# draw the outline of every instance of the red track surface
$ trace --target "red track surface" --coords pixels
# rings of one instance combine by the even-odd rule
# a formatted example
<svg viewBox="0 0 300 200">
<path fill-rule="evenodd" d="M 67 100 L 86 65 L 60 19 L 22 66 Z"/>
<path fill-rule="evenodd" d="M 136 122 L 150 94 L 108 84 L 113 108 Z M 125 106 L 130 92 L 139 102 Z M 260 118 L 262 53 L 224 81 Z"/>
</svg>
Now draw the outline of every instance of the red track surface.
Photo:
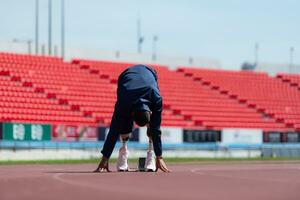
<svg viewBox="0 0 300 200">
<path fill-rule="evenodd" d="M 0 200 L 6 200 L 10 199 L 35 200 L 46 199 L 53 200 L 68 199 L 77 200 L 82 199 L 89 200 L 98 199 L 110 200 L 117 199 L 140 200 L 148 199 L 155 200 L 160 199 L 185 200 L 183 199 L 223 200 L 227 199 L 234 200 L 266 200 L 273 199 L 288 200 L 300 200 L 300 163 L 250 163 L 246 163 L 186 164 L 169 165 L 173 172 L 168 174 L 160 172 L 156 173 L 131 172 L 125 173 L 89 173 L 97 166 L 88 164 L 78 165 L 32 165 L 0 166 Z"/>
</svg>

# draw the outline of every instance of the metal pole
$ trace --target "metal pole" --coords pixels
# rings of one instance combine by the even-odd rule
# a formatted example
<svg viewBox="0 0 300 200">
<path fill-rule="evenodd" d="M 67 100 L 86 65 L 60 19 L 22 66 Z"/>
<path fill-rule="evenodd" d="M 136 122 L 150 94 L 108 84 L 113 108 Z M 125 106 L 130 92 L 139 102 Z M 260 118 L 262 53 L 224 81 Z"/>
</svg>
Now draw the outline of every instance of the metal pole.
<svg viewBox="0 0 300 200">
<path fill-rule="evenodd" d="M 61 56 L 63 60 L 65 56 L 65 0 L 61 0 Z"/>
<path fill-rule="evenodd" d="M 41 49 L 41 53 L 44 57 L 46 49 L 45 47 L 45 44 L 42 44 Z"/>
<path fill-rule="evenodd" d="M 39 0 L 36 0 L 35 5 L 35 53 L 38 54 L 39 52 Z"/>
<path fill-rule="evenodd" d="M 153 44 L 152 48 L 153 52 L 152 56 L 152 60 L 155 61 L 157 56 L 156 53 L 156 44 L 158 40 L 158 36 L 156 35 L 154 35 L 153 38 Z"/>
<path fill-rule="evenodd" d="M 33 40 L 30 39 L 26 40 L 14 38 L 12 41 L 12 42 L 20 44 L 24 44 L 27 45 L 27 54 L 31 54 L 32 52 L 32 46 Z"/>
<path fill-rule="evenodd" d="M 58 55 L 58 46 L 56 45 L 54 45 L 54 49 L 53 53 L 56 58 Z"/>
<path fill-rule="evenodd" d="M 31 54 L 32 52 L 31 48 L 32 40 L 28 40 L 27 42 L 28 48 L 28 54 Z"/>
<path fill-rule="evenodd" d="M 255 46 L 255 66 L 258 65 L 258 58 L 259 60 L 258 55 L 259 47 L 259 43 L 256 43 Z"/>
<path fill-rule="evenodd" d="M 142 53 L 142 48 L 143 38 L 141 34 L 141 23 L 140 18 L 138 18 L 137 23 L 137 35 L 138 49 L 138 53 Z"/>
<path fill-rule="evenodd" d="M 193 57 L 189 57 L 189 65 L 192 65 L 193 63 Z"/>
<path fill-rule="evenodd" d="M 294 51 L 294 47 L 290 47 L 290 72 L 292 72 L 292 69 L 291 69 L 293 65 L 293 57 Z"/>
<path fill-rule="evenodd" d="M 52 53 L 52 0 L 48 0 L 48 54 L 51 55 Z"/>
</svg>

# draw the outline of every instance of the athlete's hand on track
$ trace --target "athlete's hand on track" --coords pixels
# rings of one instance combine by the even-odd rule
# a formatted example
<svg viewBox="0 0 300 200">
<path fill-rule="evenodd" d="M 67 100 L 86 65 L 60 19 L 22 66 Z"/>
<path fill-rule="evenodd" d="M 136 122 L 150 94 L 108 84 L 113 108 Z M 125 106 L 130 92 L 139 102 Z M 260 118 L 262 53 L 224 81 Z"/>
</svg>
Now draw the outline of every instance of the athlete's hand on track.
<svg viewBox="0 0 300 200">
<path fill-rule="evenodd" d="M 109 159 L 103 156 L 96 170 L 92 171 L 96 173 L 99 172 L 106 172 L 104 171 L 110 172 L 109 167 L 109 163 L 108 161 Z"/>
<path fill-rule="evenodd" d="M 170 172 L 172 171 L 168 169 L 165 162 L 164 161 L 162 157 L 156 157 L 156 171 L 158 171 L 158 169 L 162 170 L 164 172 Z"/>
</svg>

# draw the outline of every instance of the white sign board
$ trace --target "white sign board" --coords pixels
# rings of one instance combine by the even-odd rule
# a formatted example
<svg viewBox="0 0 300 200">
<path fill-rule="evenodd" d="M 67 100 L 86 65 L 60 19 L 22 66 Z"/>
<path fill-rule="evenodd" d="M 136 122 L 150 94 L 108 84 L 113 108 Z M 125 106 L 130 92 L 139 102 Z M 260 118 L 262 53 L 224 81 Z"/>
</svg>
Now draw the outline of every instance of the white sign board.
<svg viewBox="0 0 300 200">
<path fill-rule="evenodd" d="M 169 127 L 162 127 L 161 129 L 162 133 L 161 138 L 162 136 L 162 143 L 169 144 L 181 144 L 183 141 L 183 129 L 179 128 Z M 142 143 L 148 143 L 148 139 L 146 131 L 147 131 L 147 128 L 145 127 L 141 127 L 143 128 L 139 128 L 139 142 Z"/>
<path fill-rule="evenodd" d="M 221 142 L 224 144 L 262 144 L 263 140 L 263 132 L 262 130 L 252 129 L 223 129 L 222 131 Z"/>
</svg>

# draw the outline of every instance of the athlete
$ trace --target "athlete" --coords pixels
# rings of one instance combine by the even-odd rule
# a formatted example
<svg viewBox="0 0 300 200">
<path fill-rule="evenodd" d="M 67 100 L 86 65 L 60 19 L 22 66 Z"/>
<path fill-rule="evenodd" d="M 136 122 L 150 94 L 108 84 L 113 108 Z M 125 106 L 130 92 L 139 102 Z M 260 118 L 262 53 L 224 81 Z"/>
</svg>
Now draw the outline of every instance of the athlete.
<svg viewBox="0 0 300 200">
<path fill-rule="evenodd" d="M 149 142 L 145 166 L 145 171 L 156 171 L 160 169 L 165 172 L 170 172 L 165 163 L 162 157 L 161 130 L 160 131 L 162 107 L 162 98 L 158 87 L 156 71 L 148 66 L 142 65 L 136 65 L 127 69 L 121 73 L 118 79 L 117 99 L 109 131 L 102 150 L 102 157 L 98 166 L 94 172 L 98 172 L 109 171 L 109 160 L 119 136 L 123 146 L 119 150 L 119 154 L 117 164 L 117 171 L 128 171 L 128 160 L 129 152 L 127 146 L 128 141 L 133 128 L 133 121 L 140 127 L 147 126 L 147 135 L 149 138 Z"/>
</svg>

